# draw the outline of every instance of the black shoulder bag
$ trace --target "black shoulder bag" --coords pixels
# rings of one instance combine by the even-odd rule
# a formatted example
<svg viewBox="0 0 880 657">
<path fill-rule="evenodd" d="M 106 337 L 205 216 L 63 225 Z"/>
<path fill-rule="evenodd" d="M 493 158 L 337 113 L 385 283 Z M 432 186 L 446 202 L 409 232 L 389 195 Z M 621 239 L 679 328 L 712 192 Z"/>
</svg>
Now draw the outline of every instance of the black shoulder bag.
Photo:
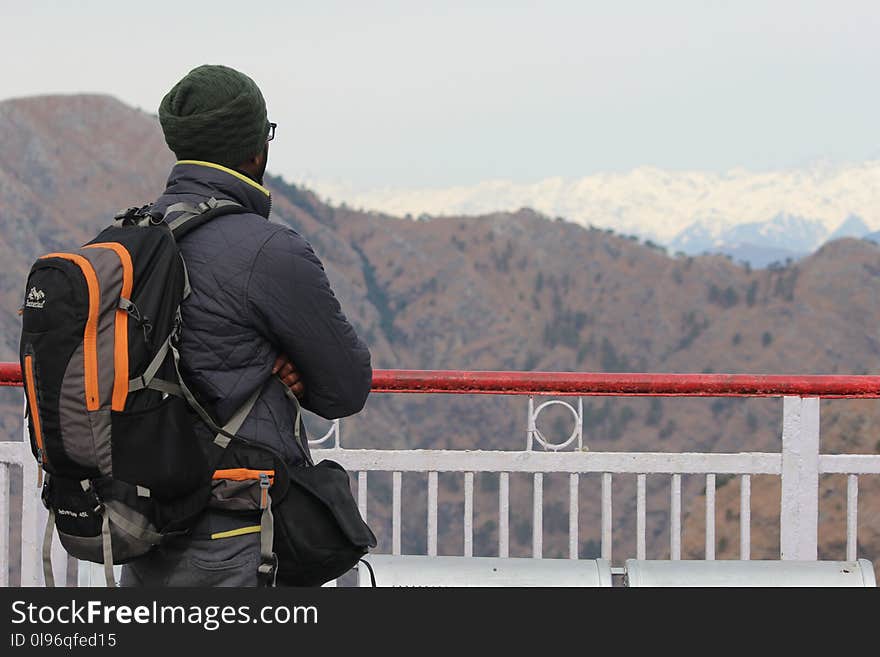
<svg viewBox="0 0 880 657">
<path fill-rule="evenodd" d="M 307 438 L 301 420 L 300 405 L 294 394 L 285 386 L 287 396 L 296 407 L 295 437 L 308 462 L 301 466 L 286 466 L 289 483 L 285 496 L 278 500 L 273 499 L 274 533 L 274 545 L 278 566 L 275 578 L 277 583 L 290 586 L 318 586 L 347 572 L 377 543 L 374 533 L 362 518 L 352 492 L 348 473 L 339 463 L 326 459 L 314 464 L 303 444 Z"/>
</svg>

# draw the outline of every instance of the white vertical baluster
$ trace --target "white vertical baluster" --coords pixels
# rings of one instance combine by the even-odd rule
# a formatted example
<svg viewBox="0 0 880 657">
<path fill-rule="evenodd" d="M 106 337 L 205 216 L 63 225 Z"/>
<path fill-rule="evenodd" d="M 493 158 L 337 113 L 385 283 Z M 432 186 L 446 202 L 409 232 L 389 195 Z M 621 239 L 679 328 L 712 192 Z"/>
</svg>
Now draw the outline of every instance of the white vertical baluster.
<svg viewBox="0 0 880 657">
<path fill-rule="evenodd" d="M 706 474 L 706 517 L 705 540 L 706 544 L 705 551 L 706 555 L 705 560 L 715 560 L 715 482 L 716 484 L 715 474 Z"/>
<path fill-rule="evenodd" d="M 646 552 L 646 540 L 645 536 L 646 532 L 646 475 L 640 473 L 637 477 L 637 559 L 644 560 Z"/>
<path fill-rule="evenodd" d="M 858 516 L 858 476 L 854 474 L 848 475 L 847 498 L 847 560 L 852 561 L 857 560 L 857 538 Z"/>
<path fill-rule="evenodd" d="M 464 478 L 465 489 L 464 506 L 464 517 L 463 521 L 464 531 L 464 557 L 473 557 L 473 492 L 474 472 L 466 472 Z"/>
<path fill-rule="evenodd" d="M 428 512 L 427 523 L 428 545 L 428 556 L 437 556 L 437 534 L 438 488 L 438 472 L 428 472 Z"/>
<path fill-rule="evenodd" d="M 750 560 L 750 482 L 751 478 L 749 474 L 744 474 L 741 478 L 740 522 L 740 560 Z"/>
<path fill-rule="evenodd" d="M 87 587 L 91 586 L 90 571 L 88 567 L 88 562 L 78 560 L 76 563 L 77 573 L 77 587 Z"/>
<path fill-rule="evenodd" d="M 673 474 L 671 482 L 671 499 L 670 522 L 670 560 L 681 560 L 681 474 Z"/>
<path fill-rule="evenodd" d="M 543 548 L 543 473 L 534 473 L 533 503 L 533 558 L 542 558 Z"/>
<path fill-rule="evenodd" d="M 401 555 L 401 499 L 402 473 L 396 470 L 393 475 L 392 524 L 392 555 Z"/>
<path fill-rule="evenodd" d="M 498 532 L 499 548 L 499 557 L 506 558 L 509 556 L 509 473 L 501 472 L 499 482 L 499 528 Z"/>
<path fill-rule="evenodd" d="M 534 411 L 534 397 L 530 394 L 528 402 L 527 434 L 527 440 L 526 451 L 532 451 L 534 443 L 534 438 L 536 430 L 536 419 Z"/>
<path fill-rule="evenodd" d="M 22 499 L 21 534 L 22 545 L 21 552 L 21 587 L 43 586 L 42 545 L 45 522 L 40 523 L 40 509 L 45 513 L 45 508 L 39 501 L 40 491 L 37 487 L 37 474 L 38 466 L 30 451 L 29 436 L 25 434 L 25 441 L 21 444 L 22 456 Z"/>
<path fill-rule="evenodd" d="M 365 522 L 367 521 L 367 471 L 360 471 L 358 474 L 358 508 Z"/>
<path fill-rule="evenodd" d="M 601 520 L 602 530 L 601 553 L 602 559 L 606 560 L 610 562 L 612 558 L 612 473 L 603 473 L 602 478 L 602 509 Z"/>
<path fill-rule="evenodd" d="M 583 407 L 583 397 L 578 397 L 577 420 L 576 418 L 577 426 L 577 450 L 579 451 L 583 449 L 583 422 L 584 418 Z"/>
<path fill-rule="evenodd" d="M 78 581 L 78 560 L 72 556 L 68 554 L 66 568 L 67 566 L 66 576 L 68 584 L 73 587 L 78 586 L 77 579 Z"/>
<path fill-rule="evenodd" d="M 0 587 L 9 587 L 9 581 L 8 575 L 9 571 L 10 553 L 9 548 L 10 544 L 9 537 L 10 500 L 9 477 L 9 466 L 5 463 L 0 463 Z"/>
<path fill-rule="evenodd" d="M 95 563 L 84 561 L 78 561 L 77 584 L 78 587 L 100 587 L 105 585 L 105 579 L 103 571 L 103 566 Z"/>
<path fill-rule="evenodd" d="M 57 530 L 53 538 L 52 551 L 53 571 L 56 578 L 56 586 L 67 587 L 68 569 L 69 561 L 67 552 L 61 544 Z M 120 567 L 116 569 L 116 581 L 119 581 Z"/>
<path fill-rule="evenodd" d="M 569 551 L 570 559 L 578 559 L 579 553 L 579 476 L 576 472 L 570 475 L 569 490 L 570 497 L 569 520 Z"/>
</svg>

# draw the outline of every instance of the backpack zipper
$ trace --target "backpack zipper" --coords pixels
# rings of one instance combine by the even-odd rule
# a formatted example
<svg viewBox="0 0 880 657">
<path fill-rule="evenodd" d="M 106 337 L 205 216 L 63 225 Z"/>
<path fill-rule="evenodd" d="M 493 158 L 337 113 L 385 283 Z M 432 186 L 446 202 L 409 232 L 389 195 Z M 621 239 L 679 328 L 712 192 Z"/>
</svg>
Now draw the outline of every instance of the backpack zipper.
<svg viewBox="0 0 880 657">
<path fill-rule="evenodd" d="M 38 472 L 38 488 L 42 487 L 43 479 L 43 466 L 44 462 L 48 463 L 48 458 L 44 451 L 44 447 L 41 421 L 37 399 L 36 386 L 33 361 L 33 355 L 27 354 L 24 361 L 25 367 L 24 376 L 25 374 L 26 394 L 31 418 L 34 429 L 34 437 L 37 450 L 37 459 L 39 467 Z"/>
<path fill-rule="evenodd" d="M 73 262 L 81 269 L 87 284 L 89 299 L 89 312 L 84 334 L 84 370 L 86 405 L 87 411 L 97 411 L 100 405 L 98 378 L 97 340 L 99 309 L 100 311 L 100 287 L 96 273 L 90 262 L 84 256 L 67 253 L 52 253 L 41 257 L 40 259 L 59 258 Z"/>
<path fill-rule="evenodd" d="M 212 479 L 226 479 L 236 481 L 257 480 L 266 475 L 270 480 L 274 478 L 275 470 L 256 470 L 244 468 L 228 469 L 216 470 L 213 475 Z"/>
<path fill-rule="evenodd" d="M 111 410 L 116 411 L 124 411 L 129 385 L 128 323 L 129 312 L 120 307 L 116 311 L 114 327 L 115 332 L 114 341 L 114 380 Z M 114 242 L 89 244 L 85 248 L 99 248 L 113 250 L 119 258 L 122 267 L 123 279 L 121 293 L 121 298 L 130 301 L 133 285 L 133 265 L 130 253 L 122 244 Z"/>
</svg>

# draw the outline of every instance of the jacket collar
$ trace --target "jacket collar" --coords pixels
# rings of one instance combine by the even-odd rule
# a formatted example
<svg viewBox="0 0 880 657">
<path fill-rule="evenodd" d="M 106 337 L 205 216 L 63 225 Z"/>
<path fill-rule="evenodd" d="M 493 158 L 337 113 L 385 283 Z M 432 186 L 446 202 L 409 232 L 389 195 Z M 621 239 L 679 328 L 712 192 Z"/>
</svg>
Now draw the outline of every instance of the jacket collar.
<svg viewBox="0 0 880 657">
<path fill-rule="evenodd" d="M 181 160 L 176 163 L 170 173 L 164 195 L 157 205 L 167 198 L 182 195 L 194 195 L 235 201 L 251 212 L 262 216 L 268 219 L 271 209 L 271 195 L 269 190 L 241 173 L 218 164 L 203 161 L 189 160 Z"/>
</svg>

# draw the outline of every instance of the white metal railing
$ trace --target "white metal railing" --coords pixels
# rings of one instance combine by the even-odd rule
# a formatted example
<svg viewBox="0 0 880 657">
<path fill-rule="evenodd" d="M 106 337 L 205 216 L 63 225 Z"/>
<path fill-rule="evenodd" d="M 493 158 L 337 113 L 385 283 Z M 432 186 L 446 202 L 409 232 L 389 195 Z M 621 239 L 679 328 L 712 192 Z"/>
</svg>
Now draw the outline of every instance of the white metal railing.
<svg viewBox="0 0 880 657">
<path fill-rule="evenodd" d="M 880 455 L 819 454 L 819 398 L 784 397 L 781 452 L 769 453 L 669 453 L 591 452 L 583 447 L 583 408 L 579 398 L 575 404 L 553 400 L 568 405 L 575 419 L 575 429 L 565 442 L 555 445 L 537 430 L 537 417 L 549 402 L 536 405 L 530 397 L 525 450 L 519 451 L 345 449 L 341 444 L 340 421 L 335 421 L 324 436 L 312 442 L 314 459 L 332 458 L 356 475 L 358 505 L 369 522 L 368 495 L 370 476 L 380 472 L 391 473 L 391 555 L 401 555 L 405 508 L 403 493 L 404 475 L 427 474 L 427 517 L 420 520 L 407 517 L 407 522 L 425 522 L 427 556 L 438 554 L 438 473 L 460 473 L 463 477 L 462 556 L 474 556 L 474 473 L 496 473 L 498 477 L 498 557 L 510 556 L 510 474 L 529 473 L 532 479 L 532 557 L 543 558 L 544 474 L 568 473 L 568 558 L 578 559 L 579 547 L 580 477 L 592 474 L 601 476 L 601 558 L 611 563 L 613 554 L 612 489 L 615 476 L 636 476 L 636 555 L 618 555 L 620 560 L 633 557 L 646 559 L 646 492 L 648 476 L 670 476 L 669 524 L 671 561 L 682 559 L 682 475 L 705 476 L 705 559 L 714 560 L 716 545 L 715 508 L 716 475 L 732 475 L 740 478 L 740 559 L 751 559 L 751 476 L 772 475 L 781 478 L 780 537 L 780 560 L 816 560 L 818 551 L 818 502 L 820 474 L 847 474 L 846 560 L 854 561 L 858 556 L 858 504 L 859 476 L 880 474 Z M 9 518 L 19 510 L 10 508 L 8 468 L 22 468 L 24 485 L 21 512 L 21 583 L 40 586 L 42 579 L 39 551 L 42 509 L 36 489 L 36 467 L 27 442 L 0 442 L 0 584 L 8 585 L 9 541 Z M 65 582 L 63 551 L 56 545 L 56 581 Z M 79 583 L 88 583 L 80 569 Z"/>
<path fill-rule="evenodd" d="M 705 475 L 705 559 L 714 560 L 716 547 L 715 507 L 716 475 L 735 475 L 740 477 L 740 558 L 747 561 L 751 556 L 751 476 L 772 474 L 781 478 L 780 539 L 780 558 L 784 560 L 816 560 L 818 555 L 818 491 L 820 474 L 848 474 L 847 499 L 846 559 L 857 559 L 858 517 L 858 476 L 868 474 L 880 474 L 880 455 L 823 455 L 819 453 L 819 398 L 784 397 L 782 447 L 779 453 L 706 454 L 702 453 L 622 453 L 583 451 L 583 410 L 579 400 L 576 406 L 557 400 L 551 401 L 568 405 L 577 421 L 574 430 L 563 444 L 551 444 L 537 429 L 537 415 L 551 403 L 545 402 L 536 407 L 530 397 L 526 451 L 372 450 L 350 450 L 339 446 L 315 451 L 316 458 L 332 458 L 358 474 L 358 496 L 361 512 L 366 516 L 368 472 L 392 472 L 392 554 L 400 554 L 402 523 L 401 491 L 403 473 L 428 473 L 427 555 L 437 554 L 437 472 L 464 473 L 463 556 L 473 555 L 473 473 L 493 472 L 499 474 L 498 527 L 498 556 L 509 557 L 509 473 L 533 474 L 532 557 L 543 557 L 543 475 L 549 473 L 569 473 L 569 558 L 578 559 L 579 479 L 582 474 L 597 473 L 602 475 L 601 510 L 601 559 L 612 561 L 612 487 L 614 475 L 636 475 L 636 559 L 646 558 L 646 479 L 649 474 L 671 476 L 670 523 L 670 559 L 681 560 L 681 475 Z M 548 451 L 534 451 L 535 442 Z M 577 451 L 559 451 L 574 444 Z"/>
</svg>

